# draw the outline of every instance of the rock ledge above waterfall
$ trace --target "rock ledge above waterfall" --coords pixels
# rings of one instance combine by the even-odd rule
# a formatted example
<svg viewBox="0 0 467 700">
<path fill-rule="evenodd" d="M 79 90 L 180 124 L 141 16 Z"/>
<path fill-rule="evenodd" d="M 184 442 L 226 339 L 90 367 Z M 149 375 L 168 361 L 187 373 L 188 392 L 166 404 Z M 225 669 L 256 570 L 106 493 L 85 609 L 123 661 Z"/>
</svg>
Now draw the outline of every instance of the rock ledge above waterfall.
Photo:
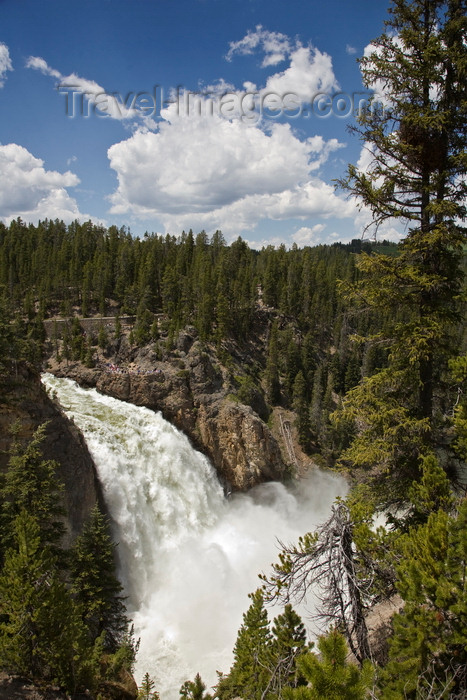
<svg viewBox="0 0 467 700">
<path fill-rule="evenodd" d="M 91 370 L 79 362 L 63 361 L 59 363 L 50 357 L 47 369 L 57 376 L 72 378 L 85 387 L 95 387 L 104 394 L 161 412 L 164 417 L 187 435 L 195 447 L 208 456 L 217 470 L 221 481 L 228 490 L 243 491 L 267 480 L 283 480 L 289 471 L 277 440 L 266 423 L 268 412 L 261 390 L 257 389 L 252 392 L 250 405 L 241 402 L 236 395 L 236 378 L 242 370 L 242 361 L 252 358 L 239 358 L 238 362 L 230 360 L 228 368 L 221 363 L 214 347 L 202 343 L 197 339 L 195 329 L 188 328 L 179 334 L 176 348 L 161 359 L 157 357 L 151 346 L 132 348 L 126 336 L 110 343 L 104 352 L 99 352 L 97 366 Z"/>
</svg>

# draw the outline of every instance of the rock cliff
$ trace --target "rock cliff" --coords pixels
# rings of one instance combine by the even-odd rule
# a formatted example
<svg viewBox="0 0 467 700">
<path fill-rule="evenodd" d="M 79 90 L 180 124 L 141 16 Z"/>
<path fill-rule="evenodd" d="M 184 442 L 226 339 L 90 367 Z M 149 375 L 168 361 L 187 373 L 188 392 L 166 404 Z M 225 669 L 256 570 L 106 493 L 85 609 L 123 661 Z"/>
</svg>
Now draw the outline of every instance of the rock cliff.
<svg viewBox="0 0 467 700">
<path fill-rule="evenodd" d="M 70 541 L 81 531 L 83 525 L 96 502 L 103 504 L 94 464 L 80 432 L 66 417 L 49 397 L 41 384 L 39 373 L 28 365 L 22 363 L 11 367 L 7 372 L 0 374 L 0 470 L 4 470 L 8 464 L 10 446 L 12 441 L 11 428 L 16 422 L 19 427 L 18 439 L 28 441 L 38 426 L 48 422 L 43 448 L 44 457 L 58 462 L 57 476 L 64 486 L 64 504 L 68 514 L 67 523 L 67 536 Z"/>
<path fill-rule="evenodd" d="M 109 346 L 105 356 L 101 354 L 96 368 L 90 370 L 77 362 L 50 362 L 48 369 L 58 376 L 65 376 L 76 380 L 80 385 L 96 387 L 102 393 L 161 412 L 164 417 L 187 435 L 195 447 L 208 456 L 218 471 L 219 477 L 227 490 L 244 491 L 266 480 L 283 480 L 287 470 L 277 441 L 258 413 L 267 414 L 267 408 L 259 390 L 250 405 L 243 404 L 235 395 L 236 383 L 233 371 L 241 371 L 241 365 L 228 369 L 220 363 L 214 348 L 202 344 L 196 337 L 196 331 L 190 329 L 180 333 L 175 350 L 161 358 L 156 356 L 152 346 L 132 348 L 125 336 Z"/>
</svg>

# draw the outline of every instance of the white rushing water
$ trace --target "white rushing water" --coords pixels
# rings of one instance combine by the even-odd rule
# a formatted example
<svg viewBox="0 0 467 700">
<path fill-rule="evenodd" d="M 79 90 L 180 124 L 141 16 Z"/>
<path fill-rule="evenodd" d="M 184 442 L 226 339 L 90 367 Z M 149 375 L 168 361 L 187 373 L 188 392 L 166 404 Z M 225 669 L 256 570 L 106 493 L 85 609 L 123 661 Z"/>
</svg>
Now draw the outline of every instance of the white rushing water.
<svg viewBox="0 0 467 700">
<path fill-rule="evenodd" d="M 278 554 L 277 540 L 294 543 L 301 534 L 312 529 L 326 518 L 334 498 L 345 493 L 345 484 L 340 478 L 326 472 L 316 471 L 292 488 L 276 483 L 263 484 L 244 495 L 238 495 L 225 499 L 214 469 L 203 455 L 193 449 L 188 440 L 158 413 L 99 394 L 96 390 L 80 388 L 75 382 L 45 374 L 42 381 L 82 432 L 97 468 L 105 499 L 110 515 L 120 563 L 119 575 L 126 591 L 128 612 L 135 625 L 135 635 L 141 639 L 135 673 L 138 683 L 146 671 L 153 677 L 162 700 L 178 700 L 180 685 L 199 671 L 208 687 L 216 682 L 216 669 L 227 673 L 232 661 L 232 651 L 243 614 L 249 606 L 248 593 L 259 587 L 258 573 L 268 570 Z"/>
</svg>

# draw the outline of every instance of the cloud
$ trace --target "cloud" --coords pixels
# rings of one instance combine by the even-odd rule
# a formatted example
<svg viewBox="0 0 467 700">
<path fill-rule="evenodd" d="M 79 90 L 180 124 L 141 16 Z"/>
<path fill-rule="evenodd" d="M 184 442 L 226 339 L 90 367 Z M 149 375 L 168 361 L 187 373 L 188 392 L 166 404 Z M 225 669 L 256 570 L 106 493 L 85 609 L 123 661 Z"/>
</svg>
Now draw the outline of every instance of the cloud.
<svg viewBox="0 0 467 700">
<path fill-rule="evenodd" d="M 0 88 L 4 86 L 5 79 L 7 71 L 12 71 L 13 69 L 12 63 L 10 58 L 8 46 L 4 43 L 0 43 Z"/>
<path fill-rule="evenodd" d="M 62 76 L 60 72 L 48 66 L 48 65 L 44 59 L 40 57 L 32 57 L 32 56 L 27 59 L 26 63 L 26 67 L 38 70 L 44 74 L 61 80 L 63 76 Z"/>
<path fill-rule="evenodd" d="M 226 56 L 226 60 L 231 61 L 235 55 L 252 55 L 259 48 L 264 52 L 265 56 L 262 63 L 262 67 L 266 67 L 276 65 L 287 58 L 291 49 L 291 43 L 289 37 L 279 32 L 273 32 L 263 29 L 262 25 L 257 25 L 255 31 L 249 31 L 244 38 L 236 42 L 230 42 L 229 46 L 229 50 Z"/>
<path fill-rule="evenodd" d="M 324 224 L 317 224 L 312 227 L 302 227 L 295 232 L 292 236 L 292 239 L 299 247 L 316 245 L 319 240 L 319 235 L 324 229 Z"/>
<path fill-rule="evenodd" d="M 7 222 L 18 217 L 31 221 L 47 218 L 58 218 L 68 222 L 78 218 L 90 218 L 86 215 L 80 214 L 77 202 L 67 193 L 67 188 L 76 186 L 79 182 L 79 178 L 70 171 L 63 173 L 44 169 L 44 161 L 35 157 L 25 148 L 19 145 L 11 143 L 6 145 L 0 145 L 0 218 Z"/>
<path fill-rule="evenodd" d="M 354 217 L 356 207 L 335 194 L 334 188 L 317 177 L 319 169 L 335 151 L 344 146 L 335 139 L 326 140 L 320 135 L 299 139 L 288 123 L 268 122 L 260 107 L 267 109 L 266 96 L 275 93 L 279 99 L 293 92 L 298 102 L 310 100 L 319 92 L 328 92 L 338 88 L 330 57 L 316 49 L 291 42 L 285 35 L 268 32 L 259 27 L 239 42 L 232 43 L 227 57 L 230 61 L 235 54 L 249 54 L 260 48 L 266 55 L 265 64 L 274 65 L 279 57 L 290 59 L 287 69 L 269 76 L 262 88 L 245 81 L 242 92 L 221 79 L 197 94 L 186 90 L 173 91 L 171 103 L 161 111 L 162 121 L 151 129 L 140 128 L 129 138 L 110 147 L 108 151 L 110 166 L 117 173 L 118 187 L 110 197 L 112 213 L 162 222 L 166 229 L 175 231 L 191 227 L 212 230 L 220 227 L 226 233 L 252 230 L 262 219 L 282 220 L 290 218 L 305 220 L 309 217 Z"/>
<path fill-rule="evenodd" d="M 250 248 L 257 250 L 271 246 L 278 248 L 281 246 L 290 249 L 294 243 L 299 247 L 310 246 L 314 246 L 324 242 L 320 234 L 325 231 L 325 224 L 317 224 L 311 227 L 300 227 L 296 232 L 291 235 L 278 235 L 272 236 L 258 240 L 244 238 Z M 326 234 L 326 238 L 333 238 L 338 237 L 342 238 L 340 234 Z"/>
<path fill-rule="evenodd" d="M 261 219 L 305 218 L 309 216 L 350 216 L 355 209 L 335 194 L 333 188 L 311 174 L 335 150 L 341 146 L 336 140 L 326 141 L 319 136 L 299 141 L 288 124 L 274 124 L 267 130 L 249 126 L 240 120 L 227 120 L 217 116 L 190 118 L 171 114 L 172 121 L 162 122 L 157 133 L 140 129 L 129 138 L 110 147 L 108 151 L 109 160 L 118 177 L 118 187 L 111 197 L 111 213 L 116 214 L 131 214 L 142 219 L 160 219 L 168 230 L 179 230 L 186 227 L 199 227 L 210 230 L 221 227 L 225 232 L 252 229 Z"/>
<path fill-rule="evenodd" d="M 130 138 L 112 146 L 108 152 L 111 166 L 119 175 L 119 189 L 113 201 L 128 201 L 133 207 L 156 211 L 161 207 L 169 214 L 185 209 L 201 212 L 227 205 L 250 194 L 262 194 L 284 190 L 308 175 L 310 152 L 309 145 L 296 139 L 288 125 L 273 124 L 268 135 L 260 129 L 250 128 L 239 120 L 230 121 L 214 116 L 210 118 L 184 118 L 161 124 L 159 132 L 138 131 Z"/>
<path fill-rule="evenodd" d="M 357 53 L 357 49 L 351 45 L 347 43 L 346 48 L 346 53 L 349 55 L 354 55 Z"/>
<path fill-rule="evenodd" d="M 275 120 L 281 117 L 293 118 L 308 110 L 320 109 L 318 101 L 326 95 L 330 96 L 340 89 L 339 84 L 334 74 L 331 56 L 314 48 L 299 45 L 290 52 L 289 66 L 284 70 L 273 74 L 267 78 L 264 86 L 259 87 L 250 81 L 243 81 L 243 89 L 239 89 L 222 79 L 211 85 L 203 86 L 196 92 L 178 88 L 170 93 L 170 104 L 161 111 L 160 116 L 170 122 L 181 117 L 196 117 L 214 114 L 228 120 L 240 119 L 249 125 L 260 126 L 270 120 Z M 147 122 L 146 126 L 157 131 L 157 124 Z"/>
<path fill-rule="evenodd" d="M 281 96 L 291 93 L 297 96 L 303 102 L 309 102 L 319 93 L 329 94 L 334 90 L 339 90 L 339 85 L 333 71 L 332 60 L 329 55 L 311 47 L 300 46 L 291 53 L 289 68 L 280 73 L 276 73 L 268 78 L 263 93 L 272 93 Z"/>
<path fill-rule="evenodd" d="M 340 88 L 335 77 L 330 56 L 311 46 L 304 46 L 298 41 L 293 42 L 290 38 L 283 34 L 266 30 L 259 24 L 254 32 L 249 31 L 245 37 L 239 41 L 230 43 L 230 49 L 226 56 L 230 62 L 235 55 L 250 55 L 256 50 L 264 51 L 265 56 L 261 66 L 266 67 L 276 65 L 286 59 L 290 59 L 290 66 L 285 70 L 269 77 L 261 94 L 273 93 L 280 96 L 291 93 L 299 97 L 300 101 L 309 101 L 318 93 L 329 93 Z"/>
<path fill-rule="evenodd" d="M 49 66 L 43 58 L 30 56 L 26 62 L 26 67 L 38 70 L 43 74 L 55 78 L 58 82 L 58 88 L 65 90 L 69 90 L 76 93 L 85 95 L 91 109 L 97 110 L 98 116 L 106 116 L 118 120 L 125 120 L 134 119 L 141 116 L 137 109 L 129 108 L 116 96 L 107 93 L 104 88 L 94 81 L 81 77 L 74 73 L 65 76 L 59 71 Z"/>
</svg>

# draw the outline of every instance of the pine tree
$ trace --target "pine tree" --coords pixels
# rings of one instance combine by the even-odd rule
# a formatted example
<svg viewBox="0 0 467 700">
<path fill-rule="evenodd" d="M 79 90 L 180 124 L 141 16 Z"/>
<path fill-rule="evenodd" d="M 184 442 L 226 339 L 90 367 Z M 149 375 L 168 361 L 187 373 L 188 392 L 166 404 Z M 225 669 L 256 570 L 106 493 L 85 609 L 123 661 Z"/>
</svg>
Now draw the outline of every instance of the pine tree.
<svg viewBox="0 0 467 700">
<path fill-rule="evenodd" d="M 19 513 L 25 510 L 36 519 L 40 529 L 41 541 L 51 547 L 56 554 L 60 554 L 60 543 L 65 530 L 63 519 L 65 514 L 61 499 L 63 488 L 56 476 L 59 466 L 57 462 L 44 459 L 41 448 L 45 435 L 47 424 L 43 424 L 35 432 L 30 442 L 23 448 L 15 438 L 8 467 L 0 488 L 1 507 L 0 514 L 0 542 L 4 549 L 11 546 L 14 533 L 13 524 Z"/>
<path fill-rule="evenodd" d="M 133 331 L 134 335 L 134 340 L 137 345 L 145 345 L 151 338 L 151 326 L 153 322 L 153 315 L 146 306 L 143 297 L 138 305 L 135 327 Z"/>
<path fill-rule="evenodd" d="M 268 350 L 265 375 L 266 400 L 272 405 L 276 405 L 280 403 L 281 395 L 279 372 L 278 341 L 278 328 L 277 321 L 274 321 L 271 326 L 268 344 Z"/>
<path fill-rule="evenodd" d="M 122 333 L 122 329 L 120 317 L 118 313 L 117 313 L 115 317 L 115 328 L 114 333 L 116 341 L 117 340 L 121 338 Z"/>
<path fill-rule="evenodd" d="M 86 632 L 77 612 L 75 605 L 59 575 L 56 560 L 47 546 L 43 545 L 39 523 L 31 514 L 23 510 L 15 520 L 15 545 L 6 552 L 4 565 L 0 577 L 0 655 L 3 667 L 9 671 L 57 683 L 73 692 L 80 683 L 80 668 L 91 652 L 86 640 Z"/>
<path fill-rule="evenodd" d="M 314 374 L 313 384 L 311 396 L 310 411 L 310 428 L 315 439 L 318 439 L 321 432 L 322 424 L 322 408 L 324 389 L 324 368 L 320 363 Z"/>
<path fill-rule="evenodd" d="M 92 348 L 91 343 L 85 343 L 84 347 L 85 351 L 84 360 L 84 364 L 87 368 L 91 368 L 95 367 L 95 360 L 94 353 Z"/>
<path fill-rule="evenodd" d="M 360 363 L 358 357 L 356 353 L 352 353 L 349 359 L 345 370 L 344 381 L 344 387 L 345 393 L 360 383 L 359 382 L 361 377 L 360 372 Z"/>
<path fill-rule="evenodd" d="M 180 689 L 180 697 L 189 700 L 212 700 L 212 695 L 204 692 L 206 690 L 206 686 L 202 680 L 200 675 L 198 672 L 195 677 L 194 681 L 186 681 Z"/>
<path fill-rule="evenodd" d="M 114 553 L 115 547 L 110 538 L 106 521 L 96 504 L 82 532 L 77 538 L 72 548 L 70 564 L 73 582 L 72 589 L 80 608 L 83 620 L 86 624 L 92 643 L 104 633 L 105 649 L 116 652 L 128 628 L 122 587 L 115 575 L 115 562 Z"/>
<path fill-rule="evenodd" d="M 158 691 L 154 691 L 155 683 L 147 672 L 146 672 L 140 687 L 139 686 L 137 700 L 160 700 Z"/>
<path fill-rule="evenodd" d="M 11 322 L 11 316 L 5 296 L 0 297 L 0 368 L 3 368 L 5 361 L 15 355 L 15 338 Z"/>
<path fill-rule="evenodd" d="M 297 417 L 296 422 L 299 438 L 300 445 L 305 448 L 309 447 L 311 433 L 310 429 L 309 410 L 309 406 L 307 398 L 307 388 L 304 376 L 302 371 L 299 371 L 295 378 L 293 386 L 293 407 Z"/>
<path fill-rule="evenodd" d="M 306 684 L 306 680 L 297 668 L 298 660 L 313 646 L 308 644 L 305 627 L 300 617 L 295 611 L 291 604 L 286 604 L 283 613 L 279 614 L 274 620 L 272 628 L 273 639 L 271 651 L 274 667 L 271 686 L 272 691 L 279 692 L 285 687 L 295 687 Z"/>
<path fill-rule="evenodd" d="M 309 330 L 304 337 L 302 348 L 302 363 L 304 375 L 311 392 L 311 388 L 313 385 L 313 377 L 316 366 L 316 349 L 312 333 Z"/>
<path fill-rule="evenodd" d="M 74 360 L 79 360 L 82 353 L 83 338 L 83 334 L 81 326 L 79 320 L 77 316 L 73 316 L 73 317 L 69 319 L 69 322 L 71 330 L 71 358 Z"/>
<path fill-rule="evenodd" d="M 450 356 L 456 353 L 456 325 L 459 320 L 459 296 L 462 280 L 460 263 L 466 231 L 462 224 L 466 215 L 467 173 L 465 114 L 466 97 L 465 65 L 467 58 L 467 8 L 465 0 L 393 0 L 387 32 L 373 42 L 375 51 L 361 60 L 364 83 L 370 89 L 382 84 L 385 96 L 378 95 L 360 116 L 357 131 L 366 143 L 371 162 L 364 171 L 349 165 L 348 178 L 341 183 L 370 210 L 376 227 L 386 220 L 395 219 L 408 224 L 408 233 L 395 257 L 375 253 L 358 255 L 359 282 L 348 295 L 356 303 L 362 300 L 371 309 L 383 312 L 389 303 L 400 311 L 378 337 L 389 350 L 389 366 L 367 379 L 348 396 L 343 409 L 359 424 L 359 434 L 351 449 L 344 457 L 348 463 L 364 467 L 371 464 L 394 492 L 380 497 L 391 500 L 403 481 L 410 482 L 419 475 L 420 458 L 447 438 L 436 395 Z"/>
<path fill-rule="evenodd" d="M 98 347 L 104 350 L 106 348 L 108 341 L 108 335 L 104 324 L 102 320 L 99 325 L 98 334 Z"/>
<path fill-rule="evenodd" d="M 432 454 L 426 456 L 422 459 L 421 470 L 421 477 L 419 481 L 414 482 L 408 492 L 408 496 L 411 507 L 407 520 L 413 523 L 417 523 L 425 522 L 431 513 L 435 512 L 441 509 L 449 513 L 454 504 L 454 496 L 447 476 L 445 472 L 434 455 Z"/>
<path fill-rule="evenodd" d="M 467 401 L 465 389 L 467 385 L 467 355 L 464 355 L 454 358 L 450 362 L 450 368 L 453 379 L 457 382 L 457 399 L 455 407 L 453 421 L 456 432 L 455 451 L 465 462 L 467 459 Z"/>
<path fill-rule="evenodd" d="M 155 317 L 150 328 L 150 339 L 156 344 L 160 337 L 158 321 Z"/>
<path fill-rule="evenodd" d="M 264 600 L 262 591 L 258 590 L 249 596 L 252 602 L 249 608 L 243 617 L 243 623 L 238 633 L 234 649 L 234 662 L 227 676 L 221 678 L 217 687 L 217 695 L 220 700 L 229 700 L 238 696 L 247 698 L 251 700 L 261 700 L 264 690 L 268 686 L 271 673 L 271 636 L 267 612 L 264 606 Z"/>
<path fill-rule="evenodd" d="M 426 696 L 457 698 L 465 697 L 467 689 L 467 503 L 464 499 L 460 505 L 457 516 L 450 516 L 442 509 L 431 513 L 424 525 L 411 529 L 401 542 L 401 562 L 398 568 L 397 588 L 404 602 L 403 610 L 393 619 L 394 634 L 390 642 L 390 655 L 389 662 L 381 676 L 381 697 L 385 700 L 395 700 L 403 696 L 409 700 Z"/>
<path fill-rule="evenodd" d="M 318 644 L 320 657 L 312 653 L 300 657 L 298 664 L 299 668 L 309 683 L 309 687 L 302 687 L 295 689 L 285 689 L 283 697 L 287 700 L 365 700 L 368 696 L 368 691 L 372 684 L 373 670 L 371 664 L 367 661 L 361 669 L 356 665 L 347 661 L 348 650 L 343 636 L 335 630 L 331 630 L 327 635 L 320 637 Z"/>
<path fill-rule="evenodd" d="M 219 346 L 223 339 L 229 336 L 232 330 L 232 322 L 230 306 L 222 287 L 217 296 L 216 307 L 216 320 L 217 326 L 215 335 Z"/>
<path fill-rule="evenodd" d="M 290 332 L 290 339 L 287 346 L 285 363 L 286 369 L 286 386 L 290 397 L 292 397 L 294 381 L 297 375 L 301 370 L 301 357 L 300 348 L 293 336 L 293 332 Z"/>
<path fill-rule="evenodd" d="M 62 355 L 65 360 L 68 367 L 68 362 L 71 358 L 70 342 L 71 340 L 70 335 L 70 331 L 69 327 L 68 322 L 65 322 L 63 326 L 62 343 Z"/>
</svg>

